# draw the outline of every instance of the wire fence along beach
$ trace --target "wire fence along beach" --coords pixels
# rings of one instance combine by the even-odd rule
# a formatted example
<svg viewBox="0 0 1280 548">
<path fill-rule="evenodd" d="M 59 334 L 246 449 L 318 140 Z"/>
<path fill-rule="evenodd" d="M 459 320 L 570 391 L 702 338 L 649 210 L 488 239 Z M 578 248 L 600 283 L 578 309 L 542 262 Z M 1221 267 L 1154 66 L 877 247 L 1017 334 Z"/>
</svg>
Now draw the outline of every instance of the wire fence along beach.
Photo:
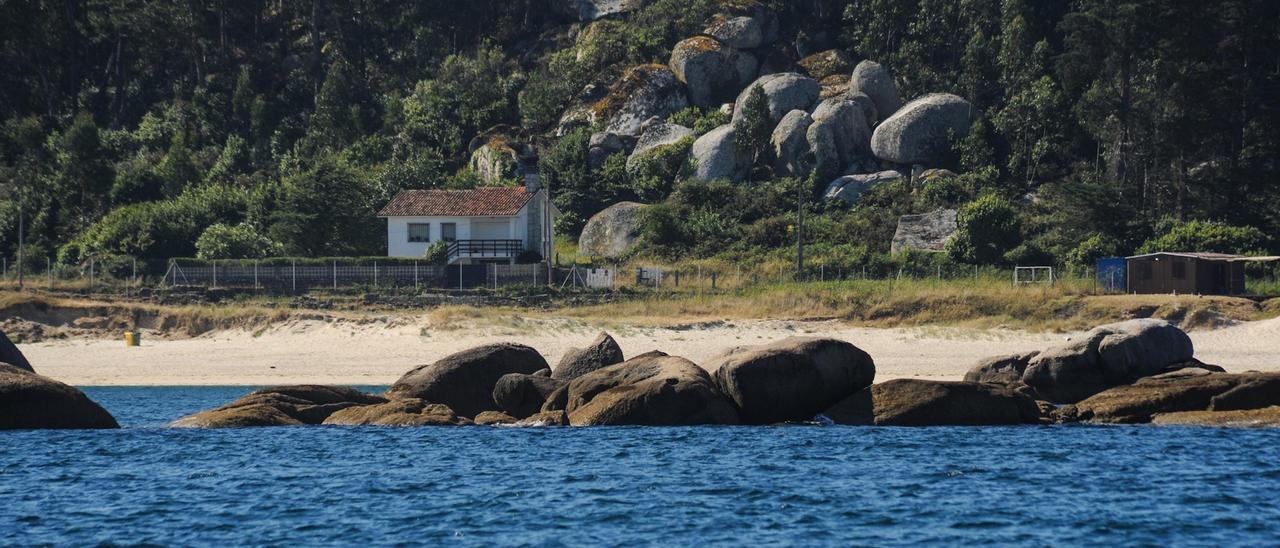
<svg viewBox="0 0 1280 548">
<path fill-rule="evenodd" d="M 618 289 L 680 291 L 726 290 L 798 283 L 854 281 L 932 281 L 955 285 L 1069 286 L 1085 293 L 1125 293 L 1123 280 L 1114 280 L 1114 272 L 1097 273 L 1093 268 L 1068 271 L 1046 266 L 982 267 L 952 263 L 908 266 L 883 264 L 848 267 L 817 263 L 799 269 L 794 262 L 745 265 L 714 262 L 608 265 L 507 264 L 441 265 L 422 260 L 379 257 L 244 259 L 210 260 L 176 259 L 160 262 L 117 256 L 105 259 L 88 259 L 77 265 L 62 265 L 49 260 L 27 261 L 21 270 L 13 260 L 0 262 L 0 284 L 9 287 L 76 290 L 85 289 L 126 294 L 148 288 L 206 288 L 294 294 L 326 290 L 460 290 L 497 289 L 520 286 L 549 286 L 607 290 Z M 1248 278 L 1249 295 L 1280 295 L 1277 268 L 1254 271 Z"/>
</svg>

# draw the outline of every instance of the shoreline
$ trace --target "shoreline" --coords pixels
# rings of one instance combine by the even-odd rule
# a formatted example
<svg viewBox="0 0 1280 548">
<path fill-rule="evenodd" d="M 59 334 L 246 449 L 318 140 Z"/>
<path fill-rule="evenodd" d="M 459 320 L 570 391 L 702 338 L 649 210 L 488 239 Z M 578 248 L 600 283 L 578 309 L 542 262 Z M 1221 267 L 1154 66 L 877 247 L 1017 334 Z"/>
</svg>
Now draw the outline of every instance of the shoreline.
<svg viewBox="0 0 1280 548">
<path fill-rule="evenodd" d="M 68 338 L 18 345 L 40 373 L 78 387 L 126 386 L 261 386 L 286 384 L 389 385 L 410 369 L 464 349 L 503 340 L 533 346 L 554 367 L 568 348 L 585 345 L 602 330 L 613 334 L 627 357 L 657 349 L 701 363 L 730 346 L 760 344 L 793 336 L 821 336 L 843 339 L 870 353 L 877 365 L 876 383 L 901 378 L 959 381 L 973 364 L 986 357 L 1041 349 L 1061 343 L 1072 334 L 1034 333 L 1002 328 L 917 327 L 887 328 L 849 327 L 837 321 L 746 320 L 673 327 L 611 325 L 604 327 L 569 319 L 532 320 L 516 317 L 501 322 L 483 321 L 439 329 L 424 315 L 386 323 L 358 323 L 292 320 L 258 330 L 236 329 L 216 331 L 190 338 L 163 339 L 152 334 L 144 335 L 141 347 L 128 348 L 117 338 Z M 1199 358 L 1234 372 L 1280 370 L 1280 318 L 1190 332 Z"/>
</svg>

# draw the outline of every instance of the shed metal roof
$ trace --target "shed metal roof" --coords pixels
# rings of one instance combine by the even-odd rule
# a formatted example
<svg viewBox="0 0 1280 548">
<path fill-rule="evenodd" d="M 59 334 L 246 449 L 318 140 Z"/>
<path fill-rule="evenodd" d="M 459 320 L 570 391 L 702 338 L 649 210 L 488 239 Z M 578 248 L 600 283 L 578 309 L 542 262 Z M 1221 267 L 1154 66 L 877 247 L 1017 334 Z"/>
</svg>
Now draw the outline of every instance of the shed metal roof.
<svg viewBox="0 0 1280 548">
<path fill-rule="evenodd" d="M 1138 259 L 1159 256 L 1170 256 L 1204 260 L 1211 261 L 1234 262 L 1261 262 L 1280 261 L 1280 256 L 1250 256 L 1208 252 L 1157 252 L 1126 257 L 1126 259 Z"/>
</svg>

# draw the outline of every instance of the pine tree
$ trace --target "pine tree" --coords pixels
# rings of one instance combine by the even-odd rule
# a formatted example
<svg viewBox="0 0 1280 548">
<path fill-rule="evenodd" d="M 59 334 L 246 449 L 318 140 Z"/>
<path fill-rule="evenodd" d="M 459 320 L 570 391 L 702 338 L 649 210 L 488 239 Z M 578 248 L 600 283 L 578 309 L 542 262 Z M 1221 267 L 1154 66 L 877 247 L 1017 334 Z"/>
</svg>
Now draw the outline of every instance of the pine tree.
<svg viewBox="0 0 1280 548">
<path fill-rule="evenodd" d="M 752 167 L 759 165 L 770 145 L 771 129 L 771 120 L 768 99 L 761 86 L 757 85 L 750 90 L 742 108 L 743 112 L 734 122 L 734 138 L 738 150 L 750 158 Z"/>
</svg>

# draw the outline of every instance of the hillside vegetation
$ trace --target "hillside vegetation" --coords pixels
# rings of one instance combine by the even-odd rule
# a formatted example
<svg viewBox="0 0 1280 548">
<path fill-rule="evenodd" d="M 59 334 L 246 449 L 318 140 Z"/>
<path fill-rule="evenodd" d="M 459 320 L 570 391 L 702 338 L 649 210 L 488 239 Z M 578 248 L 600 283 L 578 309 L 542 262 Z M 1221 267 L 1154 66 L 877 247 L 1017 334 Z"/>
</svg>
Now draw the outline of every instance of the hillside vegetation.
<svg viewBox="0 0 1280 548">
<path fill-rule="evenodd" d="M 584 8 L 624 3 L 533 0 L 511 2 L 291 0 L 252 2 L 127 2 L 115 0 L 0 2 L 0 125 L 0 254 L 16 257 L 20 219 L 32 269 L 118 255 L 143 258 L 376 255 L 385 250 L 385 229 L 374 213 L 400 189 L 514 184 L 520 172 L 513 159 L 533 148 L 562 212 L 559 231 L 574 238 L 590 217 L 620 200 L 648 203 L 627 256 L 672 260 L 712 258 L 738 265 L 790 261 L 801 202 L 808 208 L 803 230 L 813 264 L 886 271 L 907 264 L 926 270 L 936 263 L 1089 265 L 1097 257 L 1159 249 L 1280 253 L 1280 56 L 1280 4 L 1272 1 L 1020 0 L 645 0 L 620 13 Z M 788 72 L 820 83 L 824 102 L 811 111 L 814 120 L 873 114 L 843 110 L 852 71 L 864 60 L 879 62 L 904 103 L 940 91 L 966 100 L 971 118 L 924 162 L 816 151 L 791 163 L 777 155 L 774 98 L 755 97 L 751 83 L 759 75 Z M 958 230 L 942 254 L 889 254 L 899 215 L 956 209 Z M 848 200 L 824 198 L 833 179 L 893 169 L 903 173 Z M 736 133 L 728 172 L 701 160 L 702 146 L 730 129 Z M 835 128 L 835 140 L 868 138 L 877 118 Z M 628 110 L 649 95 L 662 97 L 661 107 Z M 636 111 L 659 120 L 627 118 Z M 745 19 L 761 28 L 733 27 Z"/>
</svg>

